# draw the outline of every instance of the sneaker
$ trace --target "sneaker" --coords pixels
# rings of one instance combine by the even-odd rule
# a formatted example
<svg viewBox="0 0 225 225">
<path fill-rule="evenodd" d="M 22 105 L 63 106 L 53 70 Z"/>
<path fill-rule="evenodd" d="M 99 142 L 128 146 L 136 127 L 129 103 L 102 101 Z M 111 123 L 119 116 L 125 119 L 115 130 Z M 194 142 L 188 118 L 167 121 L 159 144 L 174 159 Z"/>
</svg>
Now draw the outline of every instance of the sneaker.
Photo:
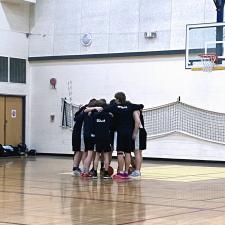
<svg viewBox="0 0 225 225">
<path fill-rule="evenodd" d="M 95 172 L 94 168 L 92 168 L 89 172 L 90 175 L 93 176 Z"/>
<path fill-rule="evenodd" d="M 130 175 L 134 170 L 135 172 L 135 168 L 132 166 L 130 166 L 128 170 L 128 174 Z"/>
<path fill-rule="evenodd" d="M 129 177 L 128 173 L 123 173 L 122 178 L 123 179 L 129 179 Z"/>
<path fill-rule="evenodd" d="M 81 175 L 81 171 L 78 169 L 77 169 L 73 171 L 73 175 L 76 176 L 80 176 Z"/>
<path fill-rule="evenodd" d="M 111 177 L 108 172 L 109 171 L 105 171 L 103 175 L 103 179 L 111 179 Z"/>
<path fill-rule="evenodd" d="M 128 179 L 129 178 L 127 173 L 118 173 L 114 175 L 113 178 L 116 179 Z"/>
<path fill-rule="evenodd" d="M 121 179 L 122 178 L 122 174 L 124 173 L 120 173 L 118 172 L 117 174 L 113 175 L 113 179 Z"/>
<path fill-rule="evenodd" d="M 103 169 L 102 167 L 100 170 L 100 177 L 103 178 L 105 171 L 104 167 Z"/>
<path fill-rule="evenodd" d="M 86 172 L 82 172 L 81 175 L 83 177 L 92 177 L 92 175 L 91 174 Z"/>
<path fill-rule="evenodd" d="M 98 171 L 94 170 L 91 175 L 92 175 L 93 180 L 94 179 L 97 179 L 98 177 L 97 172 Z"/>
<path fill-rule="evenodd" d="M 141 173 L 138 171 L 136 170 L 132 172 L 129 177 L 133 179 L 140 179 L 141 177 Z"/>
</svg>

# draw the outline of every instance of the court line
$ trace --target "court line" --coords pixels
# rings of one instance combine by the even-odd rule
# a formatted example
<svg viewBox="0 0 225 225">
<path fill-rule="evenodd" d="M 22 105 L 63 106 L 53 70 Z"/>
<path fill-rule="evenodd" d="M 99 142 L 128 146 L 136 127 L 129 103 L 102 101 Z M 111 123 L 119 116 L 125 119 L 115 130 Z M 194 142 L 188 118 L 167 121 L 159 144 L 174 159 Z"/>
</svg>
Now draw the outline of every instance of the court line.
<svg viewBox="0 0 225 225">
<path fill-rule="evenodd" d="M 100 202 L 108 202 L 112 203 L 112 202 L 128 204 L 140 205 L 144 205 L 146 206 L 150 205 L 157 206 L 167 207 L 176 208 L 181 208 L 193 210 L 210 210 L 218 208 L 225 207 L 225 203 L 224 205 L 219 207 L 209 208 L 205 209 L 200 207 L 191 207 L 176 205 L 168 205 L 152 203 L 148 203 L 132 202 L 128 201 L 110 200 L 105 199 L 89 198 L 77 197 L 67 196 L 63 196 L 63 198 L 74 199 L 93 201 L 99 202 L 100 205 Z M 0 192 L 5 193 L 10 193 L 26 195 L 37 196 L 54 197 L 58 198 L 62 198 L 62 196 L 60 195 L 52 195 L 36 193 L 17 192 L 8 191 L 0 191 Z"/>
<path fill-rule="evenodd" d="M 124 225 L 128 224 L 139 223 L 147 221 L 159 219 L 171 217 L 175 216 L 184 215 L 185 215 L 198 212 L 205 211 L 204 209 L 202 210 L 198 210 L 191 212 L 181 213 L 173 214 L 165 216 L 155 217 L 147 219 L 140 220 L 123 223 L 117 224 L 115 225 Z"/>
<path fill-rule="evenodd" d="M 0 224 L 7 224 L 20 225 L 30 225 L 28 224 L 20 223 L 10 222 L 0 221 Z"/>
</svg>

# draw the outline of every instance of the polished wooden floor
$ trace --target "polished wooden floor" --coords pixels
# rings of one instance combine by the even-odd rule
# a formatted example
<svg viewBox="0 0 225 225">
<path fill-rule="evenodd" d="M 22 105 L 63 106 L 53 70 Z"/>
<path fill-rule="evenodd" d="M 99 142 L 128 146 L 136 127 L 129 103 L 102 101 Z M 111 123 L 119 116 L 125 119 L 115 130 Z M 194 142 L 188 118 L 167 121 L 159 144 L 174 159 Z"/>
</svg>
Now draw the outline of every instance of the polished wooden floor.
<svg viewBox="0 0 225 225">
<path fill-rule="evenodd" d="M 94 180 L 85 178 L 73 177 L 70 172 L 72 162 L 70 158 L 50 157 L 37 156 L 36 158 L 0 158 L 0 225 L 5 224 L 40 225 L 38 224 L 48 225 L 52 224 L 63 225 L 81 224 L 90 225 L 104 224 L 108 225 L 113 224 L 117 225 L 128 224 L 173 225 L 225 225 L 225 164 L 182 163 L 168 162 L 145 161 L 143 167 L 142 180 L 119 181 L 113 180 Z"/>
</svg>

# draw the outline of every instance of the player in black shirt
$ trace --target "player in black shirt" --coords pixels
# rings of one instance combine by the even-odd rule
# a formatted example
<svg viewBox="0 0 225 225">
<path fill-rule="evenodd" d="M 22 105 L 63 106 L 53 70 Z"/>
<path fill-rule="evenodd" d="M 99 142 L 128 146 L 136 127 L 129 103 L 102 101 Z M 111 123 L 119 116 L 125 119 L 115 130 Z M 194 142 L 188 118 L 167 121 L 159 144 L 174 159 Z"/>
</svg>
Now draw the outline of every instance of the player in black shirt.
<svg viewBox="0 0 225 225">
<path fill-rule="evenodd" d="M 104 170 L 103 178 L 108 179 L 106 178 L 111 178 L 108 172 L 109 164 L 109 153 L 111 152 L 110 137 L 110 129 L 112 121 L 112 115 L 107 112 L 104 111 L 100 112 L 94 112 L 94 129 L 95 137 L 96 149 L 96 153 L 94 163 L 94 178 L 97 178 L 97 169 L 101 154 L 103 156 L 104 162 L 104 166 L 105 172 Z M 104 107 L 104 105 L 101 106 Z"/>
<path fill-rule="evenodd" d="M 86 107 L 86 108 L 83 113 L 84 113 L 84 117 L 83 132 L 84 143 L 85 147 L 85 151 L 87 152 L 87 156 L 84 161 L 84 165 L 83 172 L 81 175 L 86 177 L 90 176 L 89 171 L 90 166 L 93 158 L 94 152 L 95 141 L 94 126 L 94 116 L 93 112 Z M 97 100 L 88 105 L 88 107 L 95 107 L 96 105 Z"/>
<path fill-rule="evenodd" d="M 123 92 L 119 92 L 115 94 L 116 104 L 105 109 L 105 111 L 109 111 L 113 113 L 115 117 L 116 122 L 117 138 L 117 147 L 118 169 L 118 173 L 113 177 L 116 178 L 128 178 L 128 172 L 131 160 L 131 152 L 133 149 L 133 142 L 132 138 L 133 132 L 133 113 L 135 110 L 139 110 L 143 108 L 145 106 L 141 105 L 137 105 L 126 101 L 126 96 Z M 125 172 L 123 171 L 124 163 L 125 163 L 125 168 Z M 125 162 L 124 161 L 124 153 L 125 155 Z"/>
<path fill-rule="evenodd" d="M 74 125 L 72 135 L 72 150 L 74 151 L 73 170 L 74 175 L 80 175 L 81 171 L 79 167 L 82 155 L 82 148 L 84 148 L 83 140 L 81 137 L 82 134 L 81 133 L 84 119 L 84 115 L 83 110 L 88 106 L 86 105 L 84 106 L 83 106 L 75 113 L 74 120 Z M 90 104 L 95 101 L 95 99 L 91 99 L 89 102 L 89 104 Z"/>
<path fill-rule="evenodd" d="M 130 175 L 131 178 L 135 178 L 136 179 L 141 177 L 141 171 L 140 173 L 142 161 L 142 150 L 145 150 L 146 148 L 147 139 L 147 135 L 146 131 L 144 127 L 144 120 L 141 109 L 140 111 L 134 111 L 133 115 L 134 119 L 134 127 L 133 136 L 133 140 L 134 148 L 133 146 L 135 157 L 135 168 L 133 172 Z"/>
<path fill-rule="evenodd" d="M 72 135 L 72 146 L 74 153 L 73 167 L 73 171 L 74 175 L 80 175 L 81 170 L 80 170 L 79 166 L 81 159 L 82 155 L 81 148 L 81 133 L 83 122 L 83 112 L 82 114 L 83 109 L 82 108 L 77 112 L 75 114 L 74 121 L 74 125 Z"/>
</svg>

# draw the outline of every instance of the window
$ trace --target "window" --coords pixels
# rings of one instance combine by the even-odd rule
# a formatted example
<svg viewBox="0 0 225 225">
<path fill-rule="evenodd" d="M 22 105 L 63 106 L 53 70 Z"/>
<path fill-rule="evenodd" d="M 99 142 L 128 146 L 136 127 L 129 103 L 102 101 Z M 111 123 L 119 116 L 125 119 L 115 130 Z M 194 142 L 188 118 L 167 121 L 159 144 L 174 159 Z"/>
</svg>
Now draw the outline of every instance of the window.
<svg viewBox="0 0 225 225">
<path fill-rule="evenodd" d="M 25 59 L 11 58 L 10 59 L 10 82 L 17 83 L 26 83 L 26 61 Z"/>
<path fill-rule="evenodd" d="M 0 82 L 8 82 L 8 58 L 6 57 L 1 57 L 0 55 Z"/>
</svg>

